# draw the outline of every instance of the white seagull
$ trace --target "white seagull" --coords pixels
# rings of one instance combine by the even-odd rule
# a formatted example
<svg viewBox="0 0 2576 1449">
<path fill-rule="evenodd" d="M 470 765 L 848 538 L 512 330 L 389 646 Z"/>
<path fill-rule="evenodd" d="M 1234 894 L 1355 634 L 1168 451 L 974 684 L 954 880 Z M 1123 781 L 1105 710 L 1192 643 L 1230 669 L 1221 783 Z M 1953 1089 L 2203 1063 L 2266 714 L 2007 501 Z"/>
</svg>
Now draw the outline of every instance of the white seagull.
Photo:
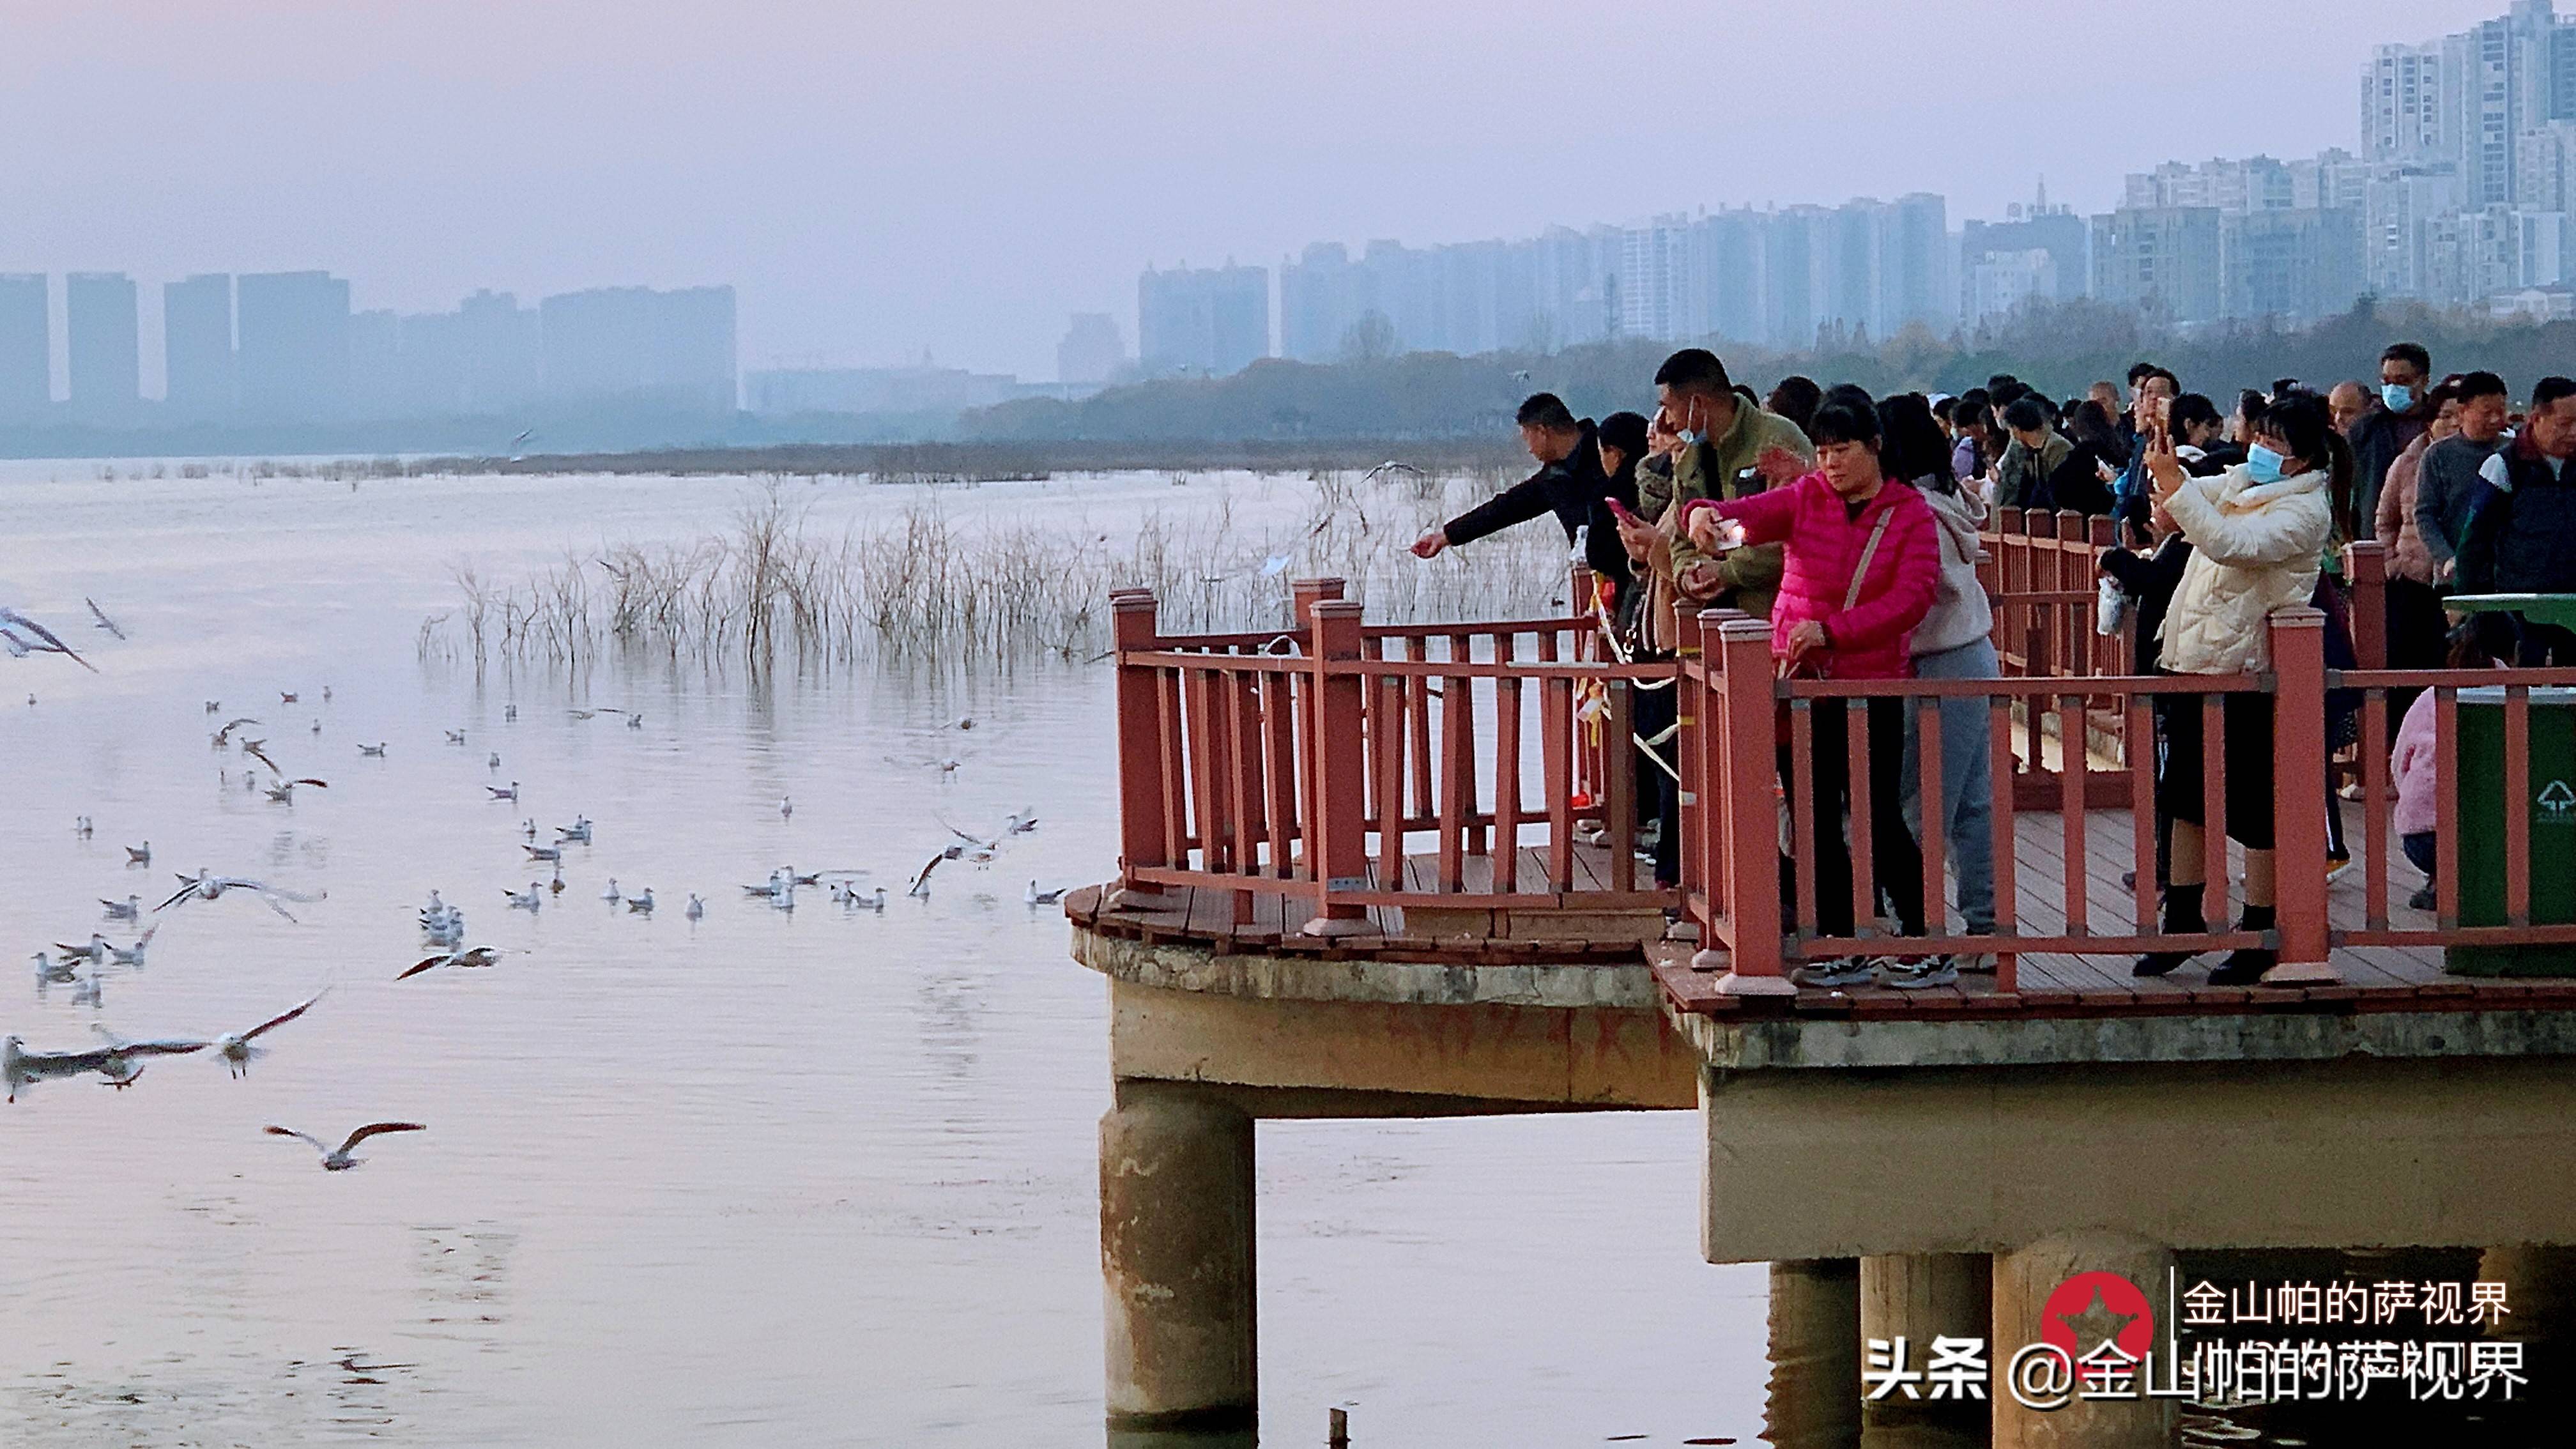
<svg viewBox="0 0 2576 1449">
<path fill-rule="evenodd" d="M 360 1143 L 373 1136 L 387 1133 L 425 1131 L 425 1124 L 405 1122 L 377 1122 L 362 1126 L 353 1131 L 338 1147 L 334 1148 L 307 1134 L 277 1125 L 269 1125 L 264 1129 L 267 1134 L 294 1138 L 306 1142 L 321 1154 L 321 1165 L 327 1171 L 344 1171 L 359 1165 L 362 1160 L 352 1155 L 353 1149 Z"/>
<path fill-rule="evenodd" d="M 444 731 L 446 742 L 451 745 L 462 746 L 466 743 L 466 731 L 460 729 Z"/>
<path fill-rule="evenodd" d="M 1041 891 L 1033 878 L 1028 884 L 1024 897 L 1025 902 L 1031 906 L 1060 903 L 1066 893 L 1063 887 Z"/>
<path fill-rule="evenodd" d="M 615 878 L 611 877 L 608 881 L 606 889 L 600 898 L 613 904 L 621 899 L 620 892 Z"/>
<path fill-rule="evenodd" d="M 705 912 L 704 901 L 694 893 L 690 893 L 688 904 L 684 912 L 687 919 L 694 921 L 701 919 Z"/>
<path fill-rule="evenodd" d="M 574 825 L 555 827 L 559 838 L 558 845 L 574 843 L 591 844 L 593 823 L 587 816 L 577 816 Z"/>
<path fill-rule="evenodd" d="M 907 895 L 914 898 L 927 899 L 929 895 L 928 883 L 931 875 L 940 863 L 961 858 L 965 855 L 965 847 L 961 845 L 950 845 L 928 859 L 919 870 L 908 889 Z"/>
<path fill-rule="evenodd" d="M 56 947 L 64 953 L 66 959 L 85 959 L 95 963 L 104 963 L 108 946 L 103 936 L 95 932 L 86 946 L 78 946 L 57 942 Z"/>
<path fill-rule="evenodd" d="M 650 914 L 655 906 L 653 891 L 648 886 L 639 896 L 629 899 L 625 902 L 628 912 Z"/>
<path fill-rule="evenodd" d="M 496 802 L 504 801 L 515 802 L 519 800 L 519 782 L 514 780 L 507 789 L 489 786 L 485 787 L 492 800 Z"/>
<path fill-rule="evenodd" d="M 283 890 L 258 881 L 244 878 L 215 876 L 202 868 L 195 877 L 182 876 L 183 886 L 176 892 L 153 909 L 157 912 L 192 899 L 216 901 L 229 891 L 247 891 L 260 897 L 271 909 L 292 922 L 296 919 L 280 902 L 285 901 L 308 904 L 326 899 L 327 893 L 302 894 Z"/>
<path fill-rule="evenodd" d="M 792 798 L 782 797 L 779 809 L 783 819 L 792 818 L 793 810 Z"/>
<path fill-rule="evenodd" d="M 124 902 L 101 899 L 105 917 L 111 920 L 140 920 L 139 896 L 130 895 Z"/>
<path fill-rule="evenodd" d="M 219 749 L 230 744 L 230 737 L 233 731 L 247 725 L 260 724 L 256 717 L 238 717 L 224 724 L 212 737 L 212 744 Z"/>
<path fill-rule="evenodd" d="M 497 949 L 486 946 L 454 950 L 425 958 L 404 970 L 394 979 L 398 981 L 435 969 L 446 967 L 473 968 L 487 967 L 496 964 L 501 954 Z"/>
<path fill-rule="evenodd" d="M 266 795 L 271 802 L 292 805 L 294 792 L 299 786 L 311 786 L 317 788 L 328 789 L 327 781 L 313 778 L 301 778 L 292 780 L 282 780 L 277 784 L 267 788 Z"/>
<path fill-rule="evenodd" d="M 116 947 L 112 943 L 108 945 L 108 954 L 115 964 L 140 967 L 146 964 L 146 955 L 150 941 L 157 932 L 158 923 L 144 930 L 131 947 Z"/>
<path fill-rule="evenodd" d="M 882 912 L 887 906 L 886 890 L 881 886 L 868 893 L 862 893 L 851 889 L 844 898 L 845 905 L 854 908 Z"/>
<path fill-rule="evenodd" d="M 252 1045 L 257 1038 L 304 1015 L 326 992 L 317 994 L 279 1014 L 242 1032 L 220 1035 L 209 1044 L 226 1063 L 235 1078 L 246 1077 L 249 1064 L 256 1057 L 266 1054 L 265 1050 Z"/>
<path fill-rule="evenodd" d="M 548 862 L 561 862 L 561 850 L 559 846 L 547 846 L 543 847 L 527 843 L 523 848 L 535 861 Z"/>
<path fill-rule="evenodd" d="M 387 746 L 383 741 L 373 745 L 359 744 L 357 748 L 362 757 L 377 758 L 384 758 Z"/>
<path fill-rule="evenodd" d="M 150 843 L 147 839 L 140 847 L 126 847 L 129 865 L 139 865 L 148 866 L 152 858 Z"/>
<path fill-rule="evenodd" d="M 542 906 L 545 892 L 544 883 L 532 881 L 525 892 L 511 892 L 505 889 L 505 897 L 510 908 L 527 910 L 533 912 L 538 911 Z"/>
</svg>

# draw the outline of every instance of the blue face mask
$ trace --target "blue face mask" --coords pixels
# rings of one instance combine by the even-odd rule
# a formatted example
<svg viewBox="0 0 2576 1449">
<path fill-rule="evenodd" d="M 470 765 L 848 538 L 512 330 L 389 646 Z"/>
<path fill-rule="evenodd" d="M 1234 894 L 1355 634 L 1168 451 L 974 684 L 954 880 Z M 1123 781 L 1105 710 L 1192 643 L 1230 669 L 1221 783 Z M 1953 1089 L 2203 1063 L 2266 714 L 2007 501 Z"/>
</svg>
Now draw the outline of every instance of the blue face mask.
<svg viewBox="0 0 2576 1449">
<path fill-rule="evenodd" d="M 2267 484 L 2280 481 L 2283 476 L 2282 467 L 2285 461 L 2284 455 L 2257 442 L 2249 447 L 2245 466 L 2249 479 L 2256 484 Z"/>
<path fill-rule="evenodd" d="M 2382 384 L 2381 395 L 2385 405 L 2390 411 L 2403 412 L 2410 410 L 2415 404 L 2414 392 L 2410 387 L 2397 384 Z"/>
<path fill-rule="evenodd" d="M 1707 440 L 1704 430 L 1690 428 L 1679 430 L 1677 436 L 1684 445 L 1697 448 Z"/>
</svg>

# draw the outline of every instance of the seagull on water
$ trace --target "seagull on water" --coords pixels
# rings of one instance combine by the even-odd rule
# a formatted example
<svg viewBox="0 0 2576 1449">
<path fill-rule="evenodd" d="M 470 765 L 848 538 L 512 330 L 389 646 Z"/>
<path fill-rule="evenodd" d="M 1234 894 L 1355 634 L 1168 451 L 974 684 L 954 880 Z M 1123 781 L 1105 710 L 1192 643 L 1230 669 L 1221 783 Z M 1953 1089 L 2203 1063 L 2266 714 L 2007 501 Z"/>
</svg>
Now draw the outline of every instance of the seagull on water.
<svg viewBox="0 0 2576 1449">
<path fill-rule="evenodd" d="M 84 814 L 76 817 L 74 829 L 75 834 L 83 839 L 90 839 L 94 832 L 94 827 L 90 816 Z"/>
<path fill-rule="evenodd" d="M 444 731 L 446 742 L 451 745 L 462 746 L 466 743 L 466 731 L 461 729 Z"/>
<path fill-rule="evenodd" d="M 545 891 L 543 882 L 531 881 L 526 892 L 512 892 L 505 889 L 505 897 L 510 908 L 527 910 L 533 912 L 538 911 L 543 904 Z"/>
<path fill-rule="evenodd" d="M 107 948 L 109 956 L 115 964 L 138 967 L 145 965 L 149 942 L 157 932 L 158 923 L 145 929 L 131 947 L 117 947 L 110 943 Z"/>
<path fill-rule="evenodd" d="M 508 703 L 505 707 L 503 718 L 507 722 L 514 722 L 518 716 L 517 705 Z"/>
<path fill-rule="evenodd" d="M 266 1050 L 252 1045 L 259 1037 L 302 1016 L 328 992 L 320 992 L 283 1012 L 241 1032 L 223 1034 L 208 1043 L 226 1063 L 235 1078 L 246 1077 L 249 1064 L 255 1058 L 266 1054 Z"/>
<path fill-rule="evenodd" d="M 130 895 L 124 902 L 101 899 L 106 919 L 134 921 L 140 918 L 139 896 Z"/>
<path fill-rule="evenodd" d="M 853 908 L 881 912 L 887 907 L 887 896 L 884 887 L 878 886 L 872 892 L 864 893 L 854 890 L 847 890 L 843 898 L 843 905 Z"/>
<path fill-rule="evenodd" d="M 59 653 L 94 673 L 98 671 L 49 629 L 13 609 L 0 606 L 0 646 L 13 656 L 22 658 L 37 652 Z M 31 705 L 35 702 L 32 693 L 28 699 Z"/>
<path fill-rule="evenodd" d="M 792 873 L 784 867 L 773 871 L 764 885 L 746 885 L 741 887 L 746 895 L 773 898 L 793 892 L 794 884 Z"/>
<path fill-rule="evenodd" d="M 35 972 L 39 986 L 50 984 L 68 984 L 77 980 L 77 966 L 70 960 L 54 962 L 46 951 L 34 952 Z"/>
<path fill-rule="evenodd" d="M 688 920 L 696 921 L 702 918 L 705 912 L 705 904 L 697 894 L 691 893 L 684 914 Z"/>
<path fill-rule="evenodd" d="M 487 769 L 497 771 L 501 766 L 501 758 L 496 750 L 489 754 L 487 761 Z"/>
<path fill-rule="evenodd" d="M 519 798 L 519 782 L 514 780 L 506 789 L 498 787 L 485 787 L 493 801 L 517 802 Z"/>
<path fill-rule="evenodd" d="M 140 847 L 126 847 L 129 865 L 149 866 L 152 856 L 150 843 L 147 839 Z"/>
<path fill-rule="evenodd" d="M 1067 892 L 1062 887 L 1041 891 L 1033 878 L 1028 884 L 1024 897 L 1025 902 L 1031 906 L 1060 903 Z"/>
<path fill-rule="evenodd" d="M 793 810 L 792 798 L 782 797 L 779 807 L 782 819 L 792 818 Z"/>
<path fill-rule="evenodd" d="M 625 721 L 626 727 L 632 730 L 640 730 L 643 726 L 643 715 L 639 712 L 631 712 L 626 715 Z"/>
<path fill-rule="evenodd" d="M 435 969 L 446 967 L 477 968 L 493 966 L 500 958 L 501 952 L 487 946 L 478 946 L 426 957 L 403 971 L 394 979 L 398 981 Z"/>
<path fill-rule="evenodd" d="M 362 743 L 357 746 L 358 751 L 362 757 L 377 758 L 384 758 L 386 753 L 386 745 L 383 741 L 371 746 Z"/>
<path fill-rule="evenodd" d="M 204 713 L 209 715 L 219 712 L 221 705 L 220 700 L 210 700 L 204 701 Z"/>
<path fill-rule="evenodd" d="M 202 867 L 198 875 L 178 877 L 183 883 L 180 889 L 153 909 L 156 913 L 195 898 L 214 902 L 230 891 L 246 891 L 256 895 L 273 910 L 291 922 L 297 919 L 283 907 L 281 901 L 309 904 L 325 900 L 327 893 L 302 894 L 287 891 L 247 878 L 215 876 Z"/>
<path fill-rule="evenodd" d="M 281 704 L 294 704 L 299 702 L 299 693 L 280 691 Z"/>
<path fill-rule="evenodd" d="M 573 843 L 588 844 L 592 843 L 593 822 L 586 816 L 577 815 L 574 825 L 555 827 L 559 837 L 558 846 Z"/>
<path fill-rule="evenodd" d="M 543 862 L 561 862 L 561 850 L 559 846 L 539 846 L 525 843 L 522 848 L 531 856 L 532 860 Z"/>
<path fill-rule="evenodd" d="M 426 1131 L 425 1124 L 405 1122 L 377 1122 L 362 1126 L 353 1131 L 338 1147 L 334 1148 L 307 1134 L 277 1125 L 269 1125 L 265 1129 L 266 1134 L 294 1138 L 306 1142 L 321 1154 L 321 1165 L 327 1171 L 344 1171 L 359 1165 L 362 1160 L 352 1155 L 354 1147 L 371 1137 L 385 1133 Z"/>
<path fill-rule="evenodd" d="M 566 884 L 563 878 L 561 864 L 559 860 L 555 863 L 552 876 L 548 884 L 548 889 L 551 894 L 560 895 L 566 888 Z"/>
<path fill-rule="evenodd" d="M 614 904 L 622 898 L 615 878 L 611 877 L 608 881 L 606 889 L 603 893 L 601 899 Z"/>
<path fill-rule="evenodd" d="M 635 913 L 649 914 L 654 910 L 655 904 L 652 888 L 648 887 L 638 896 L 625 901 L 628 912 Z"/>
<path fill-rule="evenodd" d="M 57 942 L 55 947 L 64 953 L 66 959 L 85 959 L 95 963 L 104 963 L 108 946 L 103 936 L 94 932 L 88 944 L 80 946 Z"/>
</svg>

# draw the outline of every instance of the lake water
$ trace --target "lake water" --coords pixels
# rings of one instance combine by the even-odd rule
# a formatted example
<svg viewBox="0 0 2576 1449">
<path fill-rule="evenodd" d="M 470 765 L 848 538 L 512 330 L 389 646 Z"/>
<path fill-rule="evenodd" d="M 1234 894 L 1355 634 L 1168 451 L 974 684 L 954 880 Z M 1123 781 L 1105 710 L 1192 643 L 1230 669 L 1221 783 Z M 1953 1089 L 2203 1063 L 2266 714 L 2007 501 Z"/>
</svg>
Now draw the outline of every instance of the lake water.
<svg viewBox="0 0 2576 1449">
<path fill-rule="evenodd" d="M 130 1092 L 88 1078 L 38 1083 L 0 1114 L 9 1199 L 0 1236 L 0 1444 L 1077 1445 L 1102 1441 L 1095 1125 L 1108 1100 L 1104 982 L 1067 959 L 1064 921 L 1022 893 L 1107 876 L 1115 856 L 1108 674 L 1080 665 L 770 676 L 656 664 L 476 670 L 415 651 L 421 618 L 455 607 L 454 564 L 506 579 L 611 540 L 688 538 L 722 526 L 750 485 L 708 479 L 102 480 L 97 465 L 0 463 L 0 595 L 94 651 L 95 677 L 53 656 L 0 662 L 0 744 L 10 763 L 0 889 L 0 1028 L 43 1050 L 87 1045 L 95 1022 L 134 1038 L 236 1030 L 330 986 L 238 1083 L 203 1055 L 156 1060 Z M 1261 1126 L 1259 1156 L 1264 1440 L 1319 1442 L 1328 1406 L 1347 1406 L 1362 1444 L 1420 1446 L 1755 1439 L 1762 1423 L 1764 1271 L 1700 1261 L 1696 1117 L 1675 1113 Z M 1115 530 L 1149 510 L 1301 510 L 1303 480 L 1154 476 L 997 485 L 939 495 L 952 514 Z M 164 912 L 146 967 L 104 972 L 95 1005 L 33 982 L 28 953 L 103 929 L 97 899 L 163 895 L 199 865 L 328 895 L 289 924 L 240 894 Z M 896 897 L 885 914 L 847 913 L 814 891 L 784 914 L 738 889 L 788 864 L 865 868 Z M 468 939 L 512 952 L 497 968 L 390 979 L 424 952 L 413 914 L 433 887 L 468 911 Z M 1044 821 L 988 871 L 944 866 L 927 901 L 901 898 L 911 870 L 958 825 L 985 830 L 1025 806 Z M 518 822 L 563 822 L 594 817 L 596 844 L 566 849 L 566 891 L 533 916 L 501 899 L 530 880 Z M 287 772 L 329 780 L 285 807 L 238 788 L 245 760 L 207 740 L 235 712 Z M 361 1170 L 329 1174 L 269 1122 L 331 1137 L 378 1118 L 422 1121 L 428 1132 L 376 1139 Z M 922 489 L 797 484 L 818 528 L 898 516 Z M 608 879 L 660 901 L 649 919 L 600 899 Z M 86 595 L 128 630 L 124 644 L 87 625 Z M 640 709 L 642 729 L 570 709 Z M 129 869 L 122 846 L 150 840 L 154 864 Z"/>
</svg>

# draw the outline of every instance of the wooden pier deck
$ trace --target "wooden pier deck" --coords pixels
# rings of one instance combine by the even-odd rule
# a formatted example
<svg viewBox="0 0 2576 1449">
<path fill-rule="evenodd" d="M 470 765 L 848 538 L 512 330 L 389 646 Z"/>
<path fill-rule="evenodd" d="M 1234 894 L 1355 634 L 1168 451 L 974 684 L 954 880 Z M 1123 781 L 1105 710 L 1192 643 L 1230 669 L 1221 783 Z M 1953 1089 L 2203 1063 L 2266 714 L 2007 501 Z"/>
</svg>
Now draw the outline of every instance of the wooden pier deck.
<svg viewBox="0 0 2576 1449">
<path fill-rule="evenodd" d="M 2576 1010 L 2576 979 L 2503 979 L 2447 975 L 2436 945 L 2337 946 L 2332 956 L 2338 983 L 2299 987 L 2208 986 L 2207 974 L 2225 953 L 2206 953 L 2165 978 L 2132 977 L 2132 952 L 2024 954 L 2017 959 L 2017 991 L 2000 993 L 1992 970 L 1964 972 L 1956 986 L 1902 992 L 1875 986 L 1802 990 L 1792 999 L 1719 996 L 1719 971 L 1693 969 L 1695 943 L 1654 939 L 1660 913 L 1634 909 L 1610 920 L 1599 905 L 1609 874 L 1605 852 L 1589 845 L 1575 850 L 1576 889 L 1563 897 L 1565 911 L 1594 927 L 1590 934 L 1549 934 L 1548 909 L 1513 911 L 1509 933 L 1465 933 L 1410 927 L 1403 907 L 1371 908 L 1368 934 L 1320 938 L 1300 933 L 1314 909 L 1306 899 L 1250 894 L 1251 920 L 1238 922 L 1234 891 L 1173 886 L 1156 909 L 1101 910 L 1106 887 L 1074 892 L 1066 908 L 1075 924 L 1107 936 L 1205 946 L 1221 954 L 1267 954 L 1329 960 L 1383 959 L 1474 967 L 1546 962 L 1652 966 L 1670 1005 L 1689 1014 L 1937 1019 L 1974 1017 L 2175 1015 L 2289 1011 Z M 2083 868 L 2087 925 L 2098 934 L 2127 934 L 2136 920 L 2135 893 L 2122 884 L 2136 835 L 2126 809 L 2089 812 Z M 2054 817 L 2023 816 L 2014 863 L 2022 929 L 2035 937 L 2066 934 L 2064 837 Z M 2422 880 L 2410 867 L 2396 863 L 2387 869 L 2387 926 L 2398 931 L 2436 929 L 2435 916 L 2404 905 Z M 2359 862 L 2327 890 L 2331 924 L 2340 933 L 2364 928 L 2367 896 Z M 1494 889 L 1491 856 L 1468 858 L 1462 911 Z M 1408 890 L 1431 893 L 1435 858 L 1420 854 L 1407 859 Z M 1523 882 L 1544 879 L 1545 864 L 1536 848 L 1521 848 L 1519 866 Z M 2241 875 L 2228 892 L 2231 911 L 2241 902 Z M 2357 842 L 2360 805 L 2346 805 Z"/>
</svg>

